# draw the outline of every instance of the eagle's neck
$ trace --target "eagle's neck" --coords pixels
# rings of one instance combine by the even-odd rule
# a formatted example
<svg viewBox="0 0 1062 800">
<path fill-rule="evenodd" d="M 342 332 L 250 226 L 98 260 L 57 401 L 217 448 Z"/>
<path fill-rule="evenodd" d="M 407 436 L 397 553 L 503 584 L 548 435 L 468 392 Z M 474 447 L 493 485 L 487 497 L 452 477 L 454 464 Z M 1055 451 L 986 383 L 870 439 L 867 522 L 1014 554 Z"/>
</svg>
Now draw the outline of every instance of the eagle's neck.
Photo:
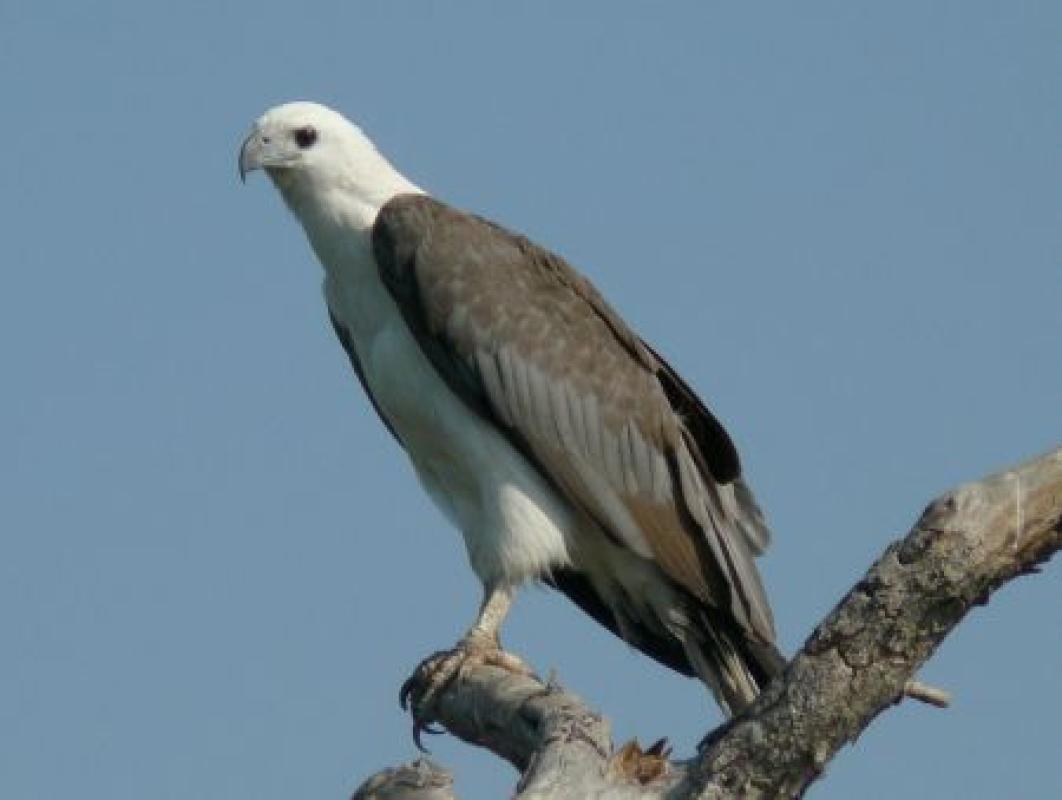
<svg viewBox="0 0 1062 800">
<path fill-rule="evenodd" d="M 379 153 L 373 149 L 359 151 L 326 172 L 304 176 L 288 185 L 276 181 L 286 202 L 302 224 L 315 251 L 330 277 L 359 282 L 370 276 L 356 274 L 371 269 L 375 276 L 375 268 L 371 258 L 371 232 L 380 209 L 396 195 L 424 192 L 391 166 Z"/>
<path fill-rule="evenodd" d="M 368 139 L 344 150 L 340 156 L 305 170 L 273 170 L 270 175 L 288 206 L 299 219 L 310 236 L 344 236 L 352 232 L 369 233 L 381 207 L 398 194 L 424 192 L 394 168 L 368 141 Z"/>
<path fill-rule="evenodd" d="M 386 192 L 362 193 L 338 187 L 332 190 L 328 194 L 296 212 L 314 250 L 329 277 L 346 282 L 360 283 L 370 279 L 378 279 L 371 250 L 372 227 L 381 208 L 395 195 L 418 190 L 411 184 L 406 183 Z"/>
<path fill-rule="evenodd" d="M 363 158 L 317 182 L 308 193 L 304 185 L 281 188 L 286 200 L 304 228 L 310 243 L 325 271 L 324 290 L 330 309 L 343 323 L 357 344 L 366 344 L 398 316 L 393 301 L 382 284 L 372 252 L 372 228 L 381 208 L 396 195 L 423 192 L 374 152 L 372 158 Z"/>
</svg>

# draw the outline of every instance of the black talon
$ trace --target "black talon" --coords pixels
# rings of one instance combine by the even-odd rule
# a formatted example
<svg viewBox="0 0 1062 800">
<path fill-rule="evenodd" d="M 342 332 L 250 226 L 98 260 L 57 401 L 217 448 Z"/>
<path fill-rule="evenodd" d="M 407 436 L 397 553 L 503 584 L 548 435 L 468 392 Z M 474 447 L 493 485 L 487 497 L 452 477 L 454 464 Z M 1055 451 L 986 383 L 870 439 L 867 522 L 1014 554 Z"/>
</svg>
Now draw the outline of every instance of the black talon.
<svg viewBox="0 0 1062 800">
<path fill-rule="evenodd" d="M 426 733 L 430 735 L 442 735 L 445 731 L 445 729 L 433 727 L 431 722 L 423 723 L 418 721 L 414 723 L 412 738 L 418 750 L 426 755 L 430 755 L 430 750 L 425 747 L 421 739 L 422 734 Z"/>
<path fill-rule="evenodd" d="M 413 727 L 412 736 L 415 745 L 420 752 L 426 755 L 430 755 L 430 751 L 423 744 L 421 740 L 421 733 L 426 729 L 418 723 L 415 723 Z"/>
<path fill-rule="evenodd" d="M 399 697 L 400 706 L 404 712 L 410 710 L 410 700 L 415 687 L 415 681 L 413 676 L 404 681 L 400 688 Z"/>
<path fill-rule="evenodd" d="M 433 726 L 430 717 L 433 709 L 439 698 L 454 681 L 460 677 L 470 658 L 479 663 L 491 663 L 491 657 L 498 657 L 498 665 L 515 672 L 530 673 L 516 657 L 501 658 L 508 655 L 498 649 L 496 642 L 486 645 L 462 640 L 452 649 L 438 651 L 422 661 L 400 687 L 398 700 L 402 709 L 409 712 L 413 718 L 413 738 L 418 750 L 426 754 L 430 752 L 422 743 L 422 734 L 440 735 L 446 732 L 444 728 Z M 514 661 L 518 666 L 511 666 Z"/>
</svg>

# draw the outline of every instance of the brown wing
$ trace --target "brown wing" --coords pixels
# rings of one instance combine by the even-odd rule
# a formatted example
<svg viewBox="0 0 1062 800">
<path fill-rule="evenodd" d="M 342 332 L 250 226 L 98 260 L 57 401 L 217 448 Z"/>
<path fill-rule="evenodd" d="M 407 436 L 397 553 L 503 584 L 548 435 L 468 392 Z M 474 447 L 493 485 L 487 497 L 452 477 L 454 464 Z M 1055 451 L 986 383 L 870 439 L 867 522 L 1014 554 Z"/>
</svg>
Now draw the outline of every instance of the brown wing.
<svg viewBox="0 0 1062 800">
<path fill-rule="evenodd" d="M 769 538 L 760 512 L 740 478 L 740 467 L 730 438 L 687 385 L 623 323 L 587 280 L 557 256 L 493 224 L 418 194 L 396 197 L 382 209 L 373 229 L 373 250 L 384 280 L 428 358 L 466 403 L 501 428 L 555 486 L 596 521 L 610 537 L 641 556 L 655 561 L 665 574 L 703 602 L 729 612 L 740 627 L 769 643 L 775 638 L 770 610 L 753 559 Z"/>
</svg>

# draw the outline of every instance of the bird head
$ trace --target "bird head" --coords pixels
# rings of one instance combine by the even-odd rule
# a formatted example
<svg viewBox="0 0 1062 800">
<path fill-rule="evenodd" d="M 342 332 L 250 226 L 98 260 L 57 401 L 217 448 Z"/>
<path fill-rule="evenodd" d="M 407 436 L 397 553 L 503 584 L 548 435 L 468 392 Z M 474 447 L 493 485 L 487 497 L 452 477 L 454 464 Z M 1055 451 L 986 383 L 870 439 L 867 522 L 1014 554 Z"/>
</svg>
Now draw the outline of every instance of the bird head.
<svg viewBox="0 0 1062 800">
<path fill-rule="evenodd" d="M 373 214 L 396 193 L 420 191 L 392 167 L 360 129 L 338 112 L 321 104 L 299 101 L 284 104 L 270 109 L 258 119 L 240 148 L 238 167 L 241 180 L 254 170 L 263 169 L 280 191 L 290 208 L 299 216 L 325 206 L 359 207 Z"/>
</svg>

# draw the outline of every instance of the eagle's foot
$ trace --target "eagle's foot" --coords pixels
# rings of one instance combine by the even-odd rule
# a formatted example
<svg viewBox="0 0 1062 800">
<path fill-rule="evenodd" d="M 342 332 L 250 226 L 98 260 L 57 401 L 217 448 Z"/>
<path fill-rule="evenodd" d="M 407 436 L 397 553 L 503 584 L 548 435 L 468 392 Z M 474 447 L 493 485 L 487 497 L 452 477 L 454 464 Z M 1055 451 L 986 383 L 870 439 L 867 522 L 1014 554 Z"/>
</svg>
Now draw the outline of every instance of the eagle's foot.
<svg viewBox="0 0 1062 800">
<path fill-rule="evenodd" d="M 483 665 L 496 666 L 519 675 L 533 675 L 533 671 L 518 657 L 501 649 L 496 638 L 470 635 L 460 640 L 454 648 L 437 652 L 422 661 L 407 680 L 402 684 L 399 697 L 402 708 L 410 712 L 414 722 L 413 736 L 415 744 L 420 750 L 427 752 L 420 740 L 422 732 L 435 734 L 443 732 L 431 727 L 433 706 L 442 692 L 468 668 Z"/>
</svg>

